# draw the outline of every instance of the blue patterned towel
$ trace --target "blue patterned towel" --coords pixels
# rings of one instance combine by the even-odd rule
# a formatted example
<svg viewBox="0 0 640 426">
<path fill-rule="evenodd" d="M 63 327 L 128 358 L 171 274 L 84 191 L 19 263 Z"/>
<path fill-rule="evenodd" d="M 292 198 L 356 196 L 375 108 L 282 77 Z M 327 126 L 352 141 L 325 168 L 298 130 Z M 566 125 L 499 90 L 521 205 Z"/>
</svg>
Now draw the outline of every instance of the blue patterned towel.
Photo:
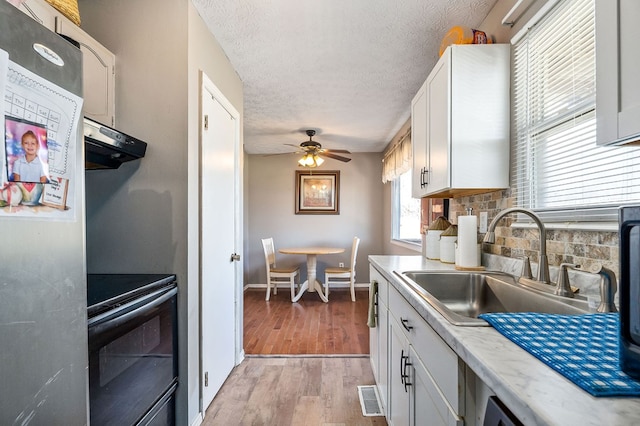
<svg viewBox="0 0 640 426">
<path fill-rule="evenodd" d="M 479 315 L 502 334 L 587 392 L 594 396 L 640 396 L 640 382 L 633 379 L 621 371 L 619 365 L 619 314 L 601 314 L 569 315 L 526 313 L 497 313 Z"/>
</svg>

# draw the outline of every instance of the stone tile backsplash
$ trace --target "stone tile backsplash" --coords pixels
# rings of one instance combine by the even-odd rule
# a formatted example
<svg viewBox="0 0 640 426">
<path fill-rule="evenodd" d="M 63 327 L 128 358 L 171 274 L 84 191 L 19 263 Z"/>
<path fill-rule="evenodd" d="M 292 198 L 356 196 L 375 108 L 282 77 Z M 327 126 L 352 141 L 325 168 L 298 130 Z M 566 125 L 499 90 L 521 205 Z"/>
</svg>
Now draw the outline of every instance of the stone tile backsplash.
<svg viewBox="0 0 640 426">
<path fill-rule="evenodd" d="M 581 230 L 561 230 L 547 229 L 547 253 L 550 266 L 558 266 L 562 263 L 570 263 L 579 264 L 585 271 L 591 271 L 602 265 L 614 271 L 619 276 L 618 232 L 591 231 Z M 517 259 L 527 255 L 533 264 L 538 262 L 539 239 L 537 228 L 514 228 L 508 227 L 516 216 L 503 219 L 500 225 L 496 227 L 496 244 L 483 244 L 483 252 Z M 466 208 L 472 208 L 475 214 L 487 210 L 489 223 L 499 211 L 513 206 L 513 200 L 510 189 L 483 194 L 470 196 L 450 200 L 449 218 L 453 223 L 457 223 L 457 216 L 466 214 Z M 576 277 L 594 275 L 592 274 L 577 273 Z M 557 268 L 552 268 L 552 279 L 556 279 L 554 273 Z M 481 234 L 480 239 L 485 235 Z"/>
</svg>

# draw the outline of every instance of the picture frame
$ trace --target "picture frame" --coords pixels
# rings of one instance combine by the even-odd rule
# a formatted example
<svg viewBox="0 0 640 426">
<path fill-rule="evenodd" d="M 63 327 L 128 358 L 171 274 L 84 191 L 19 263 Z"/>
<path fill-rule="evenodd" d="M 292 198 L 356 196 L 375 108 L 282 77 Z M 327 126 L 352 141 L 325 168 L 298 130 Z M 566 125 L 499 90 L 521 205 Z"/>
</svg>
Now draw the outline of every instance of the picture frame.
<svg viewBox="0 0 640 426">
<path fill-rule="evenodd" d="M 297 170 L 295 174 L 295 214 L 339 214 L 340 171 L 301 171 Z"/>
<path fill-rule="evenodd" d="M 10 182 L 45 183 L 49 181 L 48 144 L 47 128 L 45 125 L 20 118 L 6 115 L 5 118 L 5 124 L 4 163 L 7 169 L 6 179 Z M 18 163 L 26 164 L 25 161 L 37 165 L 35 170 L 33 169 L 25 175 L 19 172 Z M 26 148 L 25 144 L 31 143 L 31 148 Z M 28 169 L 21 169 L 26 172 Z"/>
<path fill-rule="evenodd" d="M 63 210 L 67 208 L 66 201 L 67 203 L 67 196 L 68 192 L 69 180 L 64 178 L 58 178 L 50 180 L 50 183 L 44 185 L 44 189 L 41 204 Z"/>
</svg>

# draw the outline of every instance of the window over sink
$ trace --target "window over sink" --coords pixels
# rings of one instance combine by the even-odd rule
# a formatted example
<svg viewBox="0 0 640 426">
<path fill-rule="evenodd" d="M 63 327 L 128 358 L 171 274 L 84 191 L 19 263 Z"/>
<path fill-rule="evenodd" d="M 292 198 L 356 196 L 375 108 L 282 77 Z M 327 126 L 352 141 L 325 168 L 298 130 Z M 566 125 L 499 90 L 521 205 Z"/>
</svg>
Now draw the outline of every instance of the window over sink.
<svg viewBox="0 0 640 426">
<path fill-rule="evenodd" d="M 412 175 L 411 169 L 400 175 L 392 181 L 392 240 L 413 245 L 421 246 L 421 236 L 420 232 L 421 214 L 421 200 L 413 198 L 411 193 Z"/>
<path fill-rule="evenodd" d="M 604 147 L 596 145 L 596 92 L 595 21 L 594 0 L 560 0 L 551 9 L 537 17 L 513 38 L 513 71 L 511 185 L 518 206 L 533 209 L 547 221 L 617 221 L 617 206 L 637 202 L 640 198 L 640 147 Z"/>
</svg>

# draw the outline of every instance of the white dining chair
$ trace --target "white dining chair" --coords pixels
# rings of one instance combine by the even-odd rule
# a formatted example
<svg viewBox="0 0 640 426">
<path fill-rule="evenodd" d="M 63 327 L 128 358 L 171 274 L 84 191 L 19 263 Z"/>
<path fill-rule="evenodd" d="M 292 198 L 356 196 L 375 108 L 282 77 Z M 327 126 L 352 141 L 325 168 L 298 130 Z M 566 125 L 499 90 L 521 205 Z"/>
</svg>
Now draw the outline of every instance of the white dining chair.
<svg viewBox="0 0 640 426">
<path fill-rule="evenodd" d="M 350 286 L 351 298 L 354 303 L 355 301 L 355 280 L 356 270 L 355 270 L 357 254 L 360 240 L 358 237 L 354 237 L 352 246 L 351 257 L 351 262 L 349 267 L 327 267 L 325 270 L 325 277 L 324 288 L 325 296 L 328 297 L 330 284 L 336 284 L 348 282 Z"/>
<path fill-rule="evenodd" d="M 271 286 L 273 286 L 273 293 L 277 295 L 277 285 L 280 283 L 289 283 L 291 290 L 291 298 L 293 302 L 296 292 L 296 287 L 299 286 L 299 279 L 296 283 L 296 277 L 299 277 L 299 267 L 284 267 L 278 268 L 276 265 L 276 259 L 273 238 L 262 239 L 262 241 L 265 257 L 267 280 L 267 289 L 265 301 L 269 301 L 271 293 Z"/>
</svg>

